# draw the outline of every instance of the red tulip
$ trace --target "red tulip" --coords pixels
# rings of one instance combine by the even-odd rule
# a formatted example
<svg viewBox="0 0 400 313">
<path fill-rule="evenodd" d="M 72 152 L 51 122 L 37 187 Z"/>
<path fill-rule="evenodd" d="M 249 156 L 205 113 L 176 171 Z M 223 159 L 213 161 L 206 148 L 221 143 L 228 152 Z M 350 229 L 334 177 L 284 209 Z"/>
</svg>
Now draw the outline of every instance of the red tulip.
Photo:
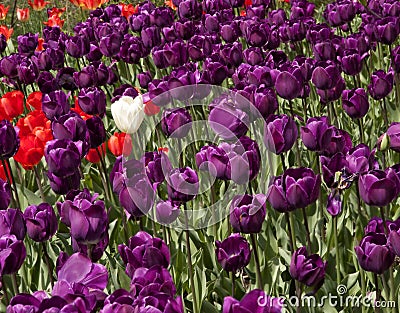
<svg viewBox="0 0 400 313">
<path fill-rule="evenodd" d="M 32 92 L 28 97 L 26 103 L 28 109 L 33 110 L 33 109 L 38 110 L 40 111 L 42 108 L 42 93 L 39 91 L 35 91 L 37 92 Z"/>
<path fill-rule="evenodd" d="M 110 138 L 108 142 L 108 147 L 110 151 L 111 151 L 113 155 L 118 156 L 122 155 L 127 156 L 130 154 L 132 146 L 132 140 L 130 135 L 125 133 L 119 133 L 115 132 Z"/>
<path fill-rule="evenodd" d="M 42 111 L 35 110 L 31 112 L 24 117 L 19 119 L 16 125 L 19 129 L 19 136 L 25 136 L 31 134 L 35 135 L 36 137 L 44 143 L 53 139 L 50 120 L 48 120 Z"/>
<path fill-rule="evenodd" d="M 158 114 L 160 111 L 160 107 L 154 104 L 152 101 L 149 101 L 145 103 L 144 112 L 146 115 L 150 116 Z"/>
<path fill-rule="evenodd" d="M 135 7 L 133 4 L 126 4 L 120 3 L 122 11 L 121 15 L 128 19 L 129 19 L 129 17 L 138 12 L 138 8 L 137 4 Z"/>
<path fill-rule="evenodd" d="M 9 9 L 9 6 L 6 7 L 2 4 L 0 4 L 0 20 L 5 20 Z"/>
<path fill-rule="evenodd" d="M 99 153 L 98 152 L 96 148 L 91 148 L 85 158 L 90 162 L 93 163 L 99 163 L 100 161 Z M 104 157 L 106 151 L 105 148 L 105 144 L 104 142 L 101 146 L 101 150 L 100 148 L 99 151 L 102 157 Z"/>
<path fill-rule="evenodd" d="M 0 34 L 3 34 L 6 38 L 6 40 L 9 40 L 11 37 L 13 32 L 13 28 L 7 28 L 7 26 L 3 25 L 1 25 L 0 28 Z"/>
<path fill-rule="evenodd" d="M 22 92 L 18 90 L 14 91 L 12 91 L 5 94 L 3 96 L 0 100 L 0 118 L 3 119 L 11 120 L 16 117 L 22 114 L 24 109 L 24 96 Z"/>
<path fill-rule="evenodd" d="M 14 160 L 21 164 L 25 170 L 29 170 L 39 163 L 44 155 L 44 143 L 37 137 L 33 134 L 30 134 L 20 137 L 20 146 L 18 152 L 14 156 Z"/>
<path fill-rule="evenodd" d="M 29 20 L 30 14 L 29 8 L 27 8 L 21 9 L 17 8 L 17 19 L 22 22 L 25 22 Z"/>
<path fill-rule="evenodd" d="M 30 5 L 34 11 L 39 11 L 43 10 L 46 5 L 50 4 L 51 3 L 43 0 L 34 0 L 33 2 L 30 0 L 28 0 L 29 7 Z"/>
<path fill-rule="evenodd" d="M 36 49 L 36 51 L 40 51 L 44 50 L 43 44 L 44 42 L 44 38 L 40 37 L 38 39 L 38 45 Z"/>
</svg>

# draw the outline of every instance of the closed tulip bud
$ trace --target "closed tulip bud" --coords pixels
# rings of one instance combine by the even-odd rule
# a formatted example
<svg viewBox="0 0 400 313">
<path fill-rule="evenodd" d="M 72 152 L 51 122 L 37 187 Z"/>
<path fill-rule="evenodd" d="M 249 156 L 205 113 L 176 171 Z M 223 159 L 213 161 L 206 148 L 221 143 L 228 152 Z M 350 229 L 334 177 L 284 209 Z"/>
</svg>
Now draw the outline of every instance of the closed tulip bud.
<svg viewBox="0 0 400 313">
<path fill-rule="evenodd" d="M 38 44 L 38 40 L 39 34 L 28 33 L 27 34 L 18 36 L 17 38 L 18 46 L 18 53 L 24 56 L 28 57 L 34 54 Z M 28 19 L 29 17 L 29 8 L 28 10 Z"/>
<path fill-rule="evenodd" d="M 230 211 L 230 222 L 234 230 L 239 232 L 248 233 L 257 233 L 261 231 L 262 225 L 265 219 L 266 213 L 266 209 L 265 205 L 266 199 L 265 195 L 260 194 L 254 195 L 247 195 L 243 195 L 235 196 L 232 201 Z"/>
<path fill-rule="evenodd" d="M 369 147 L 364 144 L 360 144 L 353 148 L 348 152 L 346 156 L 347 166 L 348 170 L 352 173 L 358 173 L 362 174 L 370 170 L 379 168 L 379 164 L 375 158 L 375 151 L 370 151 Z"/>
<path fill-rule="evenodd" d="M 122 96 L 119 100 L 111 104 L 111 112 L 115 123 L 118 128 L 123 132 L 131 134 L 135 133 L 139 128 L 145 116 L 143 99 L 141 95 L 134 98 L 126 96 Z"/>
<path fill-rule="evenodd" d="M 359 245 L 354 248 L 360 265 L 364 270 L 372 272 L 376 274 L 383 274 L 393 263 L 395 255 L 392 251 L 387 241 L 385 234 L 375 233 L 370 233 L 362 239 Z"/>
<path fill-rule="evenodd" d="M 14 235 L 4 235 L 0 237 L 0 274 L 1 276 L 15 273 L 19 270 L 23 263 L 25 259 L 26 255 L 26 249 L 24 244 L 22 240 L 18 240 Z"/>
<path fill-rule="evenodd" d="M 264 132 L 264 142 L 268 150 L 278 155 L 285 152 L 289 151 L 293 146 L 298 136 L 298 131 L 297 126 L 294 120 L 290 117 L 286 115 L 273 115 L 266 120 Z"/>
<path fill-rule="evenodd" d="M 41 242 L 45 241 L 49 239 L 54 235 L 57 230 L 58 226 L 58 221 L 54 211 L 52 207 L 47 203 L 42 203 L 38 205 L 32 205 L 27 207 L 24 212 L 24 216 L 26 221 L 27 229 L 28 236 L 33 240 L 37 242 Z"/>
<path fill-rule="evenodd" d="M 381 19 L 377 19 L 377 20 L 374 24 L 374 32 L 376 37 L 378 41 L 383 43 L 384 44 L 390 45 L 396 40 L 398 36 L 400 31 L 400 27 L 398 19 L 398 16 L 389 16 Z"/>
<path fill-rule="evenodd" d="M 161 122 L 162 130 L 166 136 L 173 138 L 183 138 L 187 135 L 191 128 L 192 122 L 192 118 L 188 110 L 184 108 L 178 108 L 176 109 L 168 109 L 163 112 L 163 116 Z"/>
<path fill-rule="evenodd" d="M 7 159 L 15 155 L 18 150 L 20 142 L 18 135 L 19 130 L 17 129 L 19 128 L 14 128 L 12 124 L 8 121 L 7 120 L 3 120 L 1 121 L 0 122 L 0 159 Z"/>
<path fill-rule="evenodd" d="M 378 170 L 372 170 L 364 174 L 359 177 L 359 190 L 361 198 L 367 205 L 382 207 L 387 205 L 393 201 L 398 195 L 400 187 L 399 180 L 395 172 L 392 168 L 388 168 L 386 171 Z"/>
<path fill-rule="evenodd" d="M 75 144 L 71 140 L 65 139 L 55 139 L 47 143 L 45 150 L 45 156 L 49 171 L 58 176 L 63 176 L 70 175 L 76 172 L 80 164 L 81 156 L 79 151 Z"/>
<path fill-rule="evenodd" d="M 342 210 L 342 199 L 340 193 L 335 190 L 331 192 L 328 197 L 327 207 L 327 211 L 330 215 L 334 217 L 340 214 Z"/>
<path fill-rule="evenodd" d="M 7 181 L 0 179 L 0 210 L 4 210 L 7 209 L 11 201 L 11 190 L 10 186 Z"/>
<path fill-rule="evenodd" d="M 90 49 L 90 44 L 88 40 L 84 36 L 80 35 L 77 36 L 73 36 L 66 40 L 65 43 L 66 52 L 71 56 L 74 58 L 80 58 L 89 53 Z"/>
<path fill-rule="evenodd" d="M 106 96 L 103 90 L 96 87 L 90 87 L 88 88 L 82 88 L 79 93 L 78 100 L 79 105 L 82 110 L 86 113 L 92 115 L 99 115 L 100 117 L 104 116 L 106 108 Z"/>
<path fill-rule="evenodd" d="M 316 88 L 323 90 L 327 90 L 333 88 L 341 77 L 339 69 L 333 64 L 329 64 L 325 67 L 321 66 L 316 67 L 313 72 L 312 74 L 312 78 L 311 79 Z"/>
<path fill-rule="evenodd" d="M 244 238 L 237 233 L 231 235 L 226 239 L 221 242 L 216 240 L 216 252 L 218 262 L 222 267 L 225 270 L 229 272 L 235 272 L 243 268 L 249 264 L 251 254 L 250 247 L 248 243 L 245 238 Z"/>
<path fill-rule="evenodd" d="M 398 122 L 393 122 L 389 127 L 383 137 L 380 145 L 379 150 L 384 151 L 386 146 L 393 150 L 397 152 L 400 152 L 400 123 Z"/>
<path fill-rule="evenodd" d="M 397 256 L 400 256 L 400 231 L 397 229 L 393 230 L 391 230 L 388 237 L 388 242 L 392 248 L 394 252 Z"/>
<path fill-rule="evenodd" d="M 385 151 L 389 149 L 390 148 L 396 151 L 397 148 L 396 145 L 392 145 L 395 146 L 392 148 L 391 145 L 391 137 L 387 134 L 389 133 L 385 133 L 378 139 L 377 143 L 377 147 L 378 151 Z M 392 130 L 393 132 L 393 129 Z"/>
<path fill-rule="evenodd" d="M 290 267 L 290 274 L 293 278 L 306 285 L 310 287 L 313 286 L 315 290 L 319 289 L 322 285 L 324 281 L 325 277 L 325 272 L 327 263 L 323 261 L 321 257 L 317 254 L 308 255 L 306 247 L 301 247 L 295 251 L 292 257 Z"/>
</svg>

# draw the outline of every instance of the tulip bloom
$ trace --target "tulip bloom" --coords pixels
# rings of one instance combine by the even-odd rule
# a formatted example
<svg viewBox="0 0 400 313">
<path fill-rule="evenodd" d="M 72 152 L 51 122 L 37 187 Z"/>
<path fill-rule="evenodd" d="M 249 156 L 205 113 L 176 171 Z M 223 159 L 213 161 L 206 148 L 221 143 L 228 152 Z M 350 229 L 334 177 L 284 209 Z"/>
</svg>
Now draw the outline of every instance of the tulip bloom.
<svg viewBox="0 0 400 313">
<path fill-rule="evenodd" d="M 0 34 L 4 35 L 7 41 L 10 39 L 13 33 L 13 28 L 7 28 L 7 26 L 3 25 L 1 25 L 0 28 Z"/>
<path fill-rule="evenodd" d="M 108 148 L 111 152 L 113 155 L 117 157 L 122 155 L 127 156 L 129 156 L 132 150 L 132 140 L 130 135 L 125 133 L 121 133 L 115 132 L 110 138 L 108 141 Z"/>
<path fill-rule="evenodd" d="M 24 109 L 24 95 L 21 91 L 17 90 L 16 91 L 12 91 L 5 94 L 0 98 L 0 119 L 6 119 L 11 121 L 13 119 L 18 116 L 22 114 Z"/>
<path fill-rule="evenodd" d="M 50 4 L 51 3 L 43 0 L 28 0 L 28 5 L 31 6 L 32 9 L 36 11 L 40 11 L 43 10 L 46 5 Z"/>
<path fill-rule="evenodd" d="M 284 115 L 276 116 L 278 115 L 274 115 L 269 117 L 266 121 L 264 131 L 264 142 L 268 150 L 278 155 L 285 152 L 289 151 L 292 147 L 297 139 L 298 135 L 298 131 L 297 126 L 294 120 L 290 116 Z"/>
<path fill-rule="evenodd" d="M 85 157 L 88 161 L 95 164 L 101 162 L 100 157 L 104 158 L 106 151 L 105 147 L 105 143 L 103 143 L 103 144 L 96 149 L 97 148 L 92 148 L 90 149 Z M 97 151 L 100 151 L 100 155 L 99 157 L 99 152 Z"/>
<path fill-rule="evenodd" d="M 325 277 L 325 271 L 327 262 L 323 262 L 322 258 L 318 254 L 308 255 L 306 247 L 301 247 L 295 251 L 292 257 L 289 271 L 291 276 L 295 279 L 308 286 L 314 286 L 316 290 L 321 287 L 324 281 Z"/>
<path fill-rule="evenodd" d="M 111 112 L 115 123 L 118 128 L 123 132 L 131 134 L 135 133 L 139 128 L 145 117 L 143 99 L 141 95 L 134 98 L 126 96 L 122 96 L 119 100 L 111 104 Z"/>
<path fill-rule="evenodd" d="M 256 233 L 260 232 L 266 215 L 266 209 L 265 205 L 266 199 L 265 195 L 261 194 L 253 195 L 249 195 L 239 195 L 234 197 L 231 204 L 230 213 L 230 222 L 234 230 L 239 232 L 248 233 Z"/>
<path fill-rule="evenodd" d="M 217 240 L 215 244 L 216 244 L 216 252 L 218 262 L 224 270 L 231 272 L 235 272 L 241 269 L 249 264 L 251 254 L 250 247 L 246 239 L 237 233 L 231 235 L 226 239 L 221 242 Z"/>
<path fill-rule="evenodd" d="M 29 20 L 30 14 L 29 8 L 27 8 L 21 9 L 17 8 L 17 19 L 22 22 L 25 22 Z"/>
<path fill-rule="evenodd" d="M 24 217 L 26 221 L 27 229 L 28 236 L 33 240 L 37 242 L 41 242 L 45 241 L 49 239 L 54 235 L 57 230 L 58 226 L 58 221 L 54 211 L 52 207 L 47 203 L 42 203 L 38 205 L 32 205 L 27 207 L 24 212 Z"/>
<path fill-rule="evenodd" d="M 2 4 L 0 4 L 0 20 L 5 20 L 8 12 L 9 10 L 9 6 L 6 7 Z"/>
<path fill-rule="evenodd" d="M 26 249 L 24 244 L 22 240 L 18 240 L 14 235 L 4 235 L 0 237 L 0 276 L 6 275 L 8 274 L 12 274 L 18 271 L 22 265 L 25 259 L 26 255 Z"/>
<path fill-rule="evenodd" d="M 245 313 L 257 312 L 270 313 L 282 313 L 282 304 L 281 299 L 277 298 L 273 298 L 269 296 L 262 290 L 258 289 L 254 289 L 247 293 L 245 295 L 240 301 L 230 296 L 225 297 L 223 304 L 222 313 L 234 313 L 238 312 Z"/>
<path fill-rule="evenodd" d="M 44 151 L 45 143 L 33 134 L 30 134 L 20 137 L 20 146 L 18 152 L 14 156 L 14 160 L 21 164 L 25 170 L 29 170 L 39 163 L 44 155 Z"/>
<path fill-rule="evenodd" d="M 70 0 L 70 2 L 76 6 L 80 7 L 86 10 L 94 10 L 96 9 L 105 3 L 109 2 L 107 1 L 109 0 Z"/>
<path fill-rule="evenodd" d="M 34 91 L 36 92 L 32 92 L 28 97 L 26 101 L 27 108 L 31 110 L 35 109 L 40 111 L 42 108 L 42 93 L 39 91 Z"/>
<path fill-rule="evenodd" d="M 354 248 L 360 265 L 364 270 L 372 272 L 376 274 L 382 274 L 392 265 L 395 255 L 391 250 L 387 241 L 385 234 L 374 233 L 370 233 L 362 239 L 359 245 Z"/>
</svg>

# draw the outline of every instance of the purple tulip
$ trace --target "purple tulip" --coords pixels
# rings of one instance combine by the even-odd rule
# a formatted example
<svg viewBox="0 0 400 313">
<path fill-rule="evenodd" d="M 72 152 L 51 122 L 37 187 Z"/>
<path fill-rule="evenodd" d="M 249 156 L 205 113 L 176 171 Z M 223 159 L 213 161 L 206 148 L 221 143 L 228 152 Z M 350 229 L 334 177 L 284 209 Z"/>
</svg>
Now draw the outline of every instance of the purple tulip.
<svg viewBox="0 0 400 313">
<path fill-rule="evenodd" d="M 371 80 L 369 85 L 368 86 L 368 90 L 372 98 L 376 100 L 380 100 L 384 98 L 392 91 L 393 85 L 393 73 L 391 72 L 385 73 L 383 70 L 379 70 L 374 72 L 371 76 Z"/>
<path fill-rule="evenodd" d="M 337 191 L 337 189 L 333 189 L 331 193 L 328 196 L 327 207 L 327 211 L 330 215 L 334 217 L 338 215 L 342 212 L 342 198 L 340 192 Z"/>
<path fill-rule="evenodd" d="M 118 251 L 122 259 L 126 266 L 126 272 L 128 276 L 132 278 L 136 269 L 141 267 L 150 268 L 154 266 L 160 266 L 166 268 L 169 266 L 170 260 L 170 253 L 168 248 L 164 241 L 158 238 L 154 237 L 143 231 L 140 231 L 134 236 L 130 238 L 127 246 L 122 244 L 118 245 Z"/>
<path fill-rule="evenodd" d="M 195 156 L 196 160 L 196 164 L 200 171 L 201 170 L 208 171 L 211 175 L 217 178 L 221 179 L 226 180 L 230 179 L 229 162 L 229 157 L 225 151 L 221 147 L 215 146 L 203 146 L 199 152 Z"/>
<path fill-rule="evenodd" d="M 0 123 L 0 159 L 6 159 L 10 158 L 15 155 L 19 148 L 20 140 L 18 136 L 19 129 L 14 127 L 8 120 L 2 120 Z"/>
<path fill-rule="evenodd" d="M 1 179 L 0 180 L 0 210 L 6 210 L 8 207 L 11 201 L 11 190 L 10 186 L 8 182 Z"/>
<path fill-rule="evenodd" d="M 19 54 L 15 53 L 11 54 L 11 55 L 3 57 L 0 62 L 0 69 L 1 73 L 11 79 L 15 78 L 19 75 L 18 74 L 17 66 L 20 61 L 21 57 Z"/>
<path fill-rule="evenodd" d="M 119 192 L 119 200 L 122 207 L 131 215 L 135 217 L 139 217 L 147 214 L 152 207 L 154 202 L 155 192 L 152 185 L 149 180 L 146 174 L 138 174 L 126 179 L 125 178 L 122 189 Z"/>
<path fill-rule="evenodd" d="M 60 87 L 57 82 L 57 81 L 53 75 L 50 72 L 44 71 L 40 73 L 38 77 L 37 82 L 39 89 L 43 94 L 47 94 L 60 89 Z"/>
<path fill-rule="evenodd" d="M 368 96 L 363 88 L 356 88 L 349 90 L 344 90 L 342 93 L 342 105 L 345 112 L 352 118 L 360 118 L 364 117 L 367 113 L 369 108 Z"/>
<path fill-rule="evenodd" d="M 101 118 L 97 116 L 94 116 L 86 120 L 86 126 L 88 130 L 90 139 L 90 148 L 96 148 L 102 145 L 106 139 L 106 131 L 104 125 L 104 124 Z"/>
<path fill-rule="evenodd" d="M 74 252 L 79 252 L 89 257 L 89 251 L 90 253 L 90 258 L 92 262 L 96 262 L 101 259 L 102 256 L 109 243 L 109 236 L 107 232 L 106 231 L 105 235 L 97 244 L 93 245 L 89 245 L 81 243 L 79 243 L 72 237 L 71 236 L 72 248 Z"/>
<path fill-rule="evenodd" d="M 347 165 L 348 170 L 352 173 L 358 173 L 362 174 L 371 170 L 379 168 L 379 164 L 375 158 L 375 149 L 371 152 L 368 146 L 364 144 L 359 144 L 359 145 L 351 149 L 348 153 L 346 157 Z"/>
<path fill-rule="evenodd" d="M 71 190 L 79 188 L 80 182 L 81 177 L 78 169 L 76 169 L 71 173 L 59 176 L 49 171 L 47 174 L 47 176 L 50 182 L 50 186 L 53 191 L 57 194 L 65 194 L 69 192 Z"/>
<path fill-rule="evenodd" d="M 400 123 L 398 122 L 393 122 L 389 127 L 386 132 L 386 133 L 389 137 L 390 141 L 390 148 L 395 151 L 398 152 L 400 152 Z"/>
<path fill-rule="evenodd" d="M 245 294 L 245 295 L 240 302 L 234 298 L 230 296 L 225 297 L 223 302 L 222 313 L 234 313 L 238 312 L 243 313 L 259 312 L 268 313 L 281 313 L 283 305 L 281 299 L 277 298 L 273 298 L 269 296 L 262 290 L 258 289 L 254 289 Z"/>
<path fill-rule="evenodd" d="M 278 155 L 285 152 L 289 151 L 293 146 L 297 139 L 298 135 L 298 131 L 297 126 L 295 122 L 290 116 L 284 115 L 272 115 L 266 120 L 264 132 L 264 142 L 268 150 Z"/>
<path fill-rule="evenodd" d="M 370 219 L 368 223 L 365 227 L 364 230 L 364 234 L 367 235 L 370 233 L 375 233 L 386 234 L 386 229 L 387 228 L 389 232 L 394 231 L 398 231 L 400 227 L 400 220 L 398 219 L 394 221 L 386 219 L 385 221 L 386 223 L 386 227 L 385 226 L 383 222 L 382 218 L 376 216 L 371 219 Z"/>
<path fill-rule="evenodd" d="M 47 142 L 45 150 L 45 158 L 48 166 L 49 172 L 60 177 L 69 175 L 74 174 L 77 170 L 80 164 L 81 156 L 80 152 L 76 146 L 75 143 L 70 140 L 66 139 L 55 139 Z"/>
<path fill-rule="evenodd" d="M 393 44 L 394 42 L 397 38 L 400 32 L 400 26 L 398 16 L 390 16 L 380 19 L 378 19 L 374 24 L 374 32 L 376 37 L 378 41 L 384 44 L 389 45 Z"/>
<path fill-rule="evenodd" d="M 186 137 L 190 130 L 192 125 L 192 118 L 188 110 L 184 108 L 178 108 L 176 109 L 168 109 L 164 111 L 161 122 L 161 126 L 162 130 L 166 136 L 173 138 L 182 138 Z"/>
<path fill-rule="evenodd" d="M 38 45 L 38 40 L 39 34 L 27 33 L 26 34 L 18 36 L 17 38 L 18 48 L 18 53 L 21 55 L 28 57 L 34 54 L 35 51 Z"/>
<path fill-rule="evenodd" d="M 237 108 L 227 99 L 223 99 L 219 104 L 212 108 L 208 119 L 210 126 L 214 131 L 216 133 L 224 139 L 229 140 L 242 137 L 247 131 L 249 123 L 249 117 L 246 113 L 241 110 Z"/>
<path fill-rule="evenodd" d="M 22 58 L 17 66 L 18 78 L 22 83 L 27 85 L 32 84 L 37 80 L 39 74 L 39 70 L 37 66 L 34 62 L 34 61 L 28 58 Z"/>
<path fill-rule="evenodd" d="M 116 102 L 118 100 L 123 96 L 128 96 L 132 98 L 136 98 L 139 94 L 138 92 L 132 85 L 128 84 L 123 84 L 117 88 L 115 88 L 113 93 L 113 97 L 111 100 L 112 103 Z"/>
<path fill-rule="evenodd" d="M 0 236 L 7 235 L 13 235 L 19 240 L 23 240 L 26 234 L 27 229 L 23 213 L 17 209 L 10 208 L 5 210 L 0 210 Z"/>
<path fill-rule="evenodd" d="M 320 288 L 324 282 L 325 277 L 325 273 L 327 262 L 323 262 L 322 258 L 317 254 L 308 255 L 306 247 L 301 247 L 295 251 L 292 257 L 289 271 L 291 276 L 295 279 L 304 284 L 310 287 L 313 286 L 315 290 Z"/>
<path fill-rule="evenodd" d="M 80 286 L 81 289 L 86 289 L 86 296 L 101 294 L 106 287 L 108 282 L 108 273 L 106 267 L 100 264 L 92 263 L 88 257 L 80 253 L 75 253 L 69 257 L 58 272 L 57 275 L 58 279 L 52 291 L 52 296 L 59 296 L 65 298 L 76 288 Z"/>
<path fill-rule="evenodd" d="M 55 91 L 53 91 L 48 94 L 43 94 L 42 99 L 42 109 L 47 118 L 51 120 L 55 118 L 53 117 L 58 117 L 67 113 L 70 111 L 70 106 L 68 102 L 68 97 L 63 91 L 59 90 Z"/>
<path fill-rule="evenodd" d="M 376 274 L 383 274 L 393 263 L 395 256 L 390 247 L 384 234 L 374 233 L 370 233 L 361 240 L 359 245 L 354 248 L 360 265 L 364 270 L 372 272 Z"/>
<path fill-rule="evenodd" d="M 7 313 L 32 312 L 38 312 L 40 307 L 41 303 L 40 299 L 39 299 L 33 295 L 22 293 L 23 294 L 18 294 L 13 297 L 10 302 L 7 308 Z"/>
<path fill-rule="evenodd" d="M 180 210 L 179 206 L 178 206 L 174 204 L 170 201 L 161 201 L 157 203 L 156 208 L 156 218 L 158 222 L 164 224 L 168 224 L 166 225 L 173 223 L 178 217 L 181 211 Z"/>
<path fill-rule="evenodd" d="M 265 195 L 260 194 L 254 195 L 247 195 L 239 195 L 234 197 L 231 203 L 230 212 L 230 222 L 234 230 L 238 232 L 249 233 L 258 233 L 261 231 L 262 225 L 265 219 L 266 213 L 266 209 L 265 205 L 266 199 Z"/>
<path fill-rule="evenodd" d="M 328 118 L 324 116 L 322 117 L 313 117 L 308 119 L 306 125 L 301 127 L 301 138 L 304 144 L 308 149 L 312 151 L 316 151 L 320 152 L 325 150 L 330 144 L 334 129 L 334 127 L 329 125 Z"/>
<path fill-rule="evenodd" d="M 312 74 L 312 78 L 311 79 L 313 83 L 318 89 L 325 90 L 332 89 L 340 79 L 341 77 L 339 69 L 333 64 L 328 63 L 326 67 L 321 66 L 317 66 L 314 70 Z"/>
<path fill-rule="evenodd" d="M 165 178 L 165 172 L 169 170 L 169 160 L 167 155 L 162 151 L 154 151 L 152 152 L 147 152 L 142 156 L 141 161 L 144 165 L 146 172 L 147 176 L 152 184 L 153 184 L 153 188 L 157 188 L 157 186 L 164 182 Z"/>
<path fill-rule="evenodd" d="M 199 179 L 197 174 L 194 170 L 189 167 L 183 168 L 176 168 L 171 170 L 166 177 L 168 194 L 170 200 L 180 202 L 186 202 L 191 200 L 195 198 L 198 193 L 199 189 Z"/>
<path fill-rule="evenodd" d="M 88 40 L 84 36 L 80 35 L 76 36 L 72 36 L 68 39 L 65 41 L 65 45 L 66 51 L 68 54 L 74 58 L 80 58 L 89 53 L 90 49 L 90 44 Z"/>
<path fill-rule="evenodd" d="M 277 92 L 278 95 L 285 99 L 290 100 L 291 100 L 299 96 L 301 92 L 302 86 L 302 81 L 300 80 L 294 75 L 288 72 L 284 71 L 280 72 L 276 78 L 275 84 L 275 88 Z"/>
<path fill-rule="evenodd" d="M 18 240 L 14 235 L 2 235 L 0 238 L 0 274 L 1 276 L 15 273 L 19 270 L 23 263 L 25 259 L 26 255 L 26 249 L 24 244 L 22 240 Z"/>
<path fill-rule="evenodd" d="M 106 96 L 103 90 L 96 87 L 90 87 L 88 88 L 82 88 L 79 93 L 78 100 L 79 105 L 82 110 L 86 113 L 92 115 L 99 115 L 101 118 L 105 114 L 106 106 Z"/>
<path fill-rule="evenodd" d="M 77 84 L 76 86 L 73 76 L 74 72 L 75 74 L 75 69 L 71 67 L 65 67 L 60 69 L 57 73 L 56 78 L 56 84 L 65 89 L 68 90 L 72 91 L 77 89 Z"/>
<path fill-rule="evenodd" d="M 396 255 L 399 256 L 400 256 L 400 234 L 398 229 L 394 230 L 391 230 L 388 237 L 388 242 Z"/>
<path fill-rule="evenodd" d="M 348 164 L 345 156 L 343 153 L 339 152 L 332 156 L 333 157 L 321 156 L 320 159 L 322 169 L 322 173 L 325 184 L 330 188 L 334 188 L 336 183 L 335 178 L 337 172 L 342 172 L 342 170 L 346 169 Z"/>
<path fill-rule="evenodd" d="M 353 147 L 353 144 L 350 136 L 346 131 L 333 127 L 333 131 L 331 139 L 329 144 L 325 150 L 324 149 L 323 154 L 328 156 L 332 156 L 339 152 L 345 154 Z"/>
<path fill-rule="evenodd" d="M 33 240 L 37 242 L 41 242 L 49 240 L 53 236 L 57 230 L 58 226 L 58 221 L 54 211 L 52 207 L 47 203 L 42 203 L 38 205 L 32 205 L 27 207 L 24 212 L 24 217 L 26 221 L 27 231 L 29 237 Z"/>
<path fill-rule="evenodd" d="M 223 269 L 229 272 L 235 272 L 241 269 L 249 264 L 251 254 L 250 247 L 246 239 L 241 236 L 237 233 L 231 235 L 227 238 L 221 242 L 217 240 L 215 244 L 216 244 L 216 251 L 217 259 L 219 263 Z"/>
</svg>

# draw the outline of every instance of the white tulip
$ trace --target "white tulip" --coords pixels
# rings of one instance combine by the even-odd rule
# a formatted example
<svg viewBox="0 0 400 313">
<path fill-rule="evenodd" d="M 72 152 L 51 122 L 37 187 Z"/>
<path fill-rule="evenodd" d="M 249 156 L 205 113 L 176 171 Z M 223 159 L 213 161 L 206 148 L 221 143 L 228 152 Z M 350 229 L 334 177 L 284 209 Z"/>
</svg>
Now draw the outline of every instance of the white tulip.
<svg viewBox="0 0 400 313">
<path fill-rule="evenodd" d="M 118 100 L 111 105 L 111 112 L 116 125 L 120 131 L 131 134 L 135 133 L 138 129 L 143 121 L 145 116 L 144 109 L 144 105 L 142 95 L 138 95 L 138 96 L 134 98 L 127 96 L 123 96 Z"/>
</svg>

